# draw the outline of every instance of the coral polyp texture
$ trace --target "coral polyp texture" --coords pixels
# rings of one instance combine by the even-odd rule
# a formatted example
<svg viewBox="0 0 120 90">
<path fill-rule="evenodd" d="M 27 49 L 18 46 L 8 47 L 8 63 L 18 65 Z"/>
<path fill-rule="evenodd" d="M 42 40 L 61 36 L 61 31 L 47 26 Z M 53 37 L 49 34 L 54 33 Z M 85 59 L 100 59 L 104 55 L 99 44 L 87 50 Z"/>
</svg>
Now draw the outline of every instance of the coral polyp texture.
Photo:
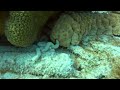
<svg viewBox="0 0 120 90">
<path fill-rule="evenodd" d="M 40 31 L 48 19 L 54 12 L 55 11 L 10 11 L 9 13 L 9 17 L 7 21 L 6 22 L 5 30 L 5 34 L 7 38 L 10 43 L 16 46 L 23 47 L 29 46 L 30 45 L 36 40 L 38 32 L 39 32 L 39 29 Z"/>
<path fill-rule="evenodd" d="M 79 44 L 81 41 L 83 37 L 84 36 L 91 32 L 96 35 L 106 34 L 109 35 L 120 35 L 120 14 L 114 13 L 110 12 L 112 13 L 101 12 L 103 13 L 96 12 L 92 13 L 94 12 L 67 12 L 63 14 L 56 23 L 56 25 L 54 26 L 50 36 L 52 41 L 55 42 L 55 40 L 58 40 L 60 42 L 60 46 L 67 47 L 69 47 L 71 45 L 79 45 Z"/>
</svg>

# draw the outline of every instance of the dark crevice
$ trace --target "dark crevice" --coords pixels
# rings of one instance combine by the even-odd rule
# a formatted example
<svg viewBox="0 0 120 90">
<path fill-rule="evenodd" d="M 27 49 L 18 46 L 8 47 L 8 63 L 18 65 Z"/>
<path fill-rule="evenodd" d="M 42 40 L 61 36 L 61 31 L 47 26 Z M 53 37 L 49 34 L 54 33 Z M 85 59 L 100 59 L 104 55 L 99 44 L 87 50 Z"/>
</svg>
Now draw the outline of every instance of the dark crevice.
<svg viewBox="0 0 120 90">
<path fill-rule="evenodd" d="M 120 37 L 120 35 L 117 35 L 113 34 L 113 36 L 118 37 Z"/>
<path fill-rule="evenodd" d="M 105 75 L 100 75 L 96 78 L 98 79 L 102 79 L 105 78 Z"/>
</svg>

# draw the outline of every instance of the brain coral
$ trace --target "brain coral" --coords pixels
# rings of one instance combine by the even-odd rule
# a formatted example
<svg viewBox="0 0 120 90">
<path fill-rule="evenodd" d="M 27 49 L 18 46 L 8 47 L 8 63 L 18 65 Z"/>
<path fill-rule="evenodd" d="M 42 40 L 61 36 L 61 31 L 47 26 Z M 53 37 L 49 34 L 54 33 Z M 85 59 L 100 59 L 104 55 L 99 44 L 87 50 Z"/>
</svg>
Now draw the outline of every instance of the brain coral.
<svg viewBox="0 0 120 90">
<path fill-rule="evenodd" d="M 10 11 L 9 13 L 9 17 L 7 21 L 6 20 L 5 34 L 7 38 L 10 43 L 16 46 L 23 47 L 29 46 L 30 45 L 36 40 L 38 31 L 41 30 L 42 27 L 48 19 L 54 12 L 55 11 Z"/>
<path fill-rule="evenodd" d="M 58 40 L 59 41 L 61 46 L 67 47 L 71 45 L 78 45 L 80 42 L 83 36 L 87 34 L 88 33 L 93 30 L 98 31 L 94 33 L 96 33 L 96 35 L 105 33 L 106 34 L 111 35 L 115 34 L 113 35 L 120 35 L 120 14 L 112 13 L 106 14 L 108 13 L 99 13 L 95 12 L 97 13 L 87 12 L 67 12 L 63 14 L 56 23 L 56 25 L 54 26 L 50 36 L 52 41 L 55 42 L 55 40 Z"/>
</svg>

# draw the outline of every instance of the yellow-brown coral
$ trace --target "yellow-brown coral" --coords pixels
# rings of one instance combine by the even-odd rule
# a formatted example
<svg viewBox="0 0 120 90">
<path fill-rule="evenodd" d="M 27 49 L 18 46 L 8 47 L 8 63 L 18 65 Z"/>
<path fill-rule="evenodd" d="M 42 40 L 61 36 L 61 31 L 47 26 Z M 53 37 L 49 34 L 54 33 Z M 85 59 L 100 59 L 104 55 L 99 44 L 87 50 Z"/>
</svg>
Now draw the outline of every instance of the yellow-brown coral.
<svg viewBox="0 0 120 90">
<path fill-rule="evenodd" d="M 61 46 L 66 47 L 70 46 L 71 45 L 78 45 L 81 41 L 83 36 L 90 32 L 91 31 L 98 31 L 94 33 L 96 34 L 95 35 L 107 34 L 108 35 L 117 35 L 119 34 L 120 36 L 120 14 L 112 13 L 106 14 L 108 13 L 101 13 L 103 14 L 99 13 L 85 12 L 68 12 L 64 14 L 63 14 L 57 22 L 53 29 L 51 33 L 51 39 L 54 43 L 56 39 L 57 40 L 59 41 Z"/>
<path fill-rule="evenodd" d="M 17 46 L 21 47 L 25 47 L 30 45 L 36 40 L 38 31 L 41 30 L 41 29 L 50 16 L 55 12 L 53 11 L 10 11 L 9 16 L 10 14 L 8 21 L 7 20 L 6 25 L 5 34 L 9 42 L 14 45 Z"/>
</svg>

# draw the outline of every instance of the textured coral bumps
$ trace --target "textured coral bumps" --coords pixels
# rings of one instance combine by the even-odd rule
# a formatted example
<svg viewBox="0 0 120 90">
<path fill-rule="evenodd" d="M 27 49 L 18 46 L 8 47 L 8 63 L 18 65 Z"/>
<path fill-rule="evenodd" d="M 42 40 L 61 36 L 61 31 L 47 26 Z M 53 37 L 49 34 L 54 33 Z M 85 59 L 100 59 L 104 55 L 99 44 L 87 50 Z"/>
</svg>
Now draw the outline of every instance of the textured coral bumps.
<svg viewBox="0 0 120 90">
<path fill-rule="evenodd" d="M 42 29 L 42 27 L 46 22 L 50 16 L 55 12 L 53 11 L 10 11 L 9 16 L 10 14 L 8 21 L 7 20 L 6 25 L 5 34 L 7 38 L 10 43 L 16 46 L 23 47 L 29 46 L 30 45 L 35 41 L 37 37 L 38 31 Z"/>
<path fill-rule="evenodd" d="M 52 41 L 55 42 L 55 40 L 58 40 L 59 41 L 61 46 L 68 47 L 71 45 L 78 45 L 81 41 L 83 36 L 87 34 L 89 34 L 89 32 L 93 31 L 94 33 L 92 34 L 99 35 L 103 34 L 112 35 L 120 35 L 120 15 L 115 13 L 102 13 L 94 12 L 96 13 L 88 12 L 67 12 L 63 14 L 59 19 L 53 29 L 51 33 L 51 37 L 50 35 Z"/>
</svg>

